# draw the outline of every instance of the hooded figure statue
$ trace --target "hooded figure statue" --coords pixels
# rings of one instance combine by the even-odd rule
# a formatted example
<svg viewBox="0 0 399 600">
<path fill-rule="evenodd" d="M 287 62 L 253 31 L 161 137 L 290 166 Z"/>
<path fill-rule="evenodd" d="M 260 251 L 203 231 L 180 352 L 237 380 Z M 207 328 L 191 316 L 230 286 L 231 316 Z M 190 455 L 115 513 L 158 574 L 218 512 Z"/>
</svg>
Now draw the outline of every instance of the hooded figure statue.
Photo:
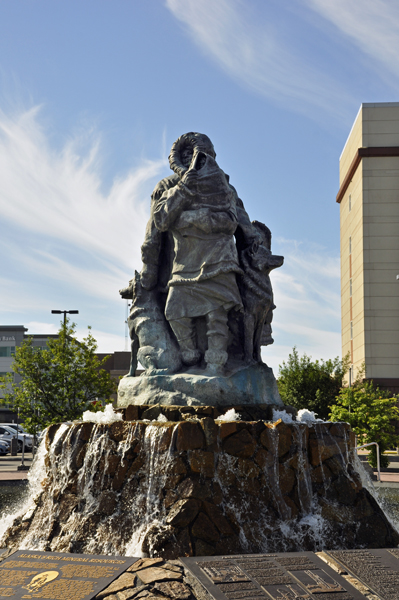
<svg viewBox="0 0 399 600">
<path fill-rule="evenodd" d="M 175 142 L 170 158 L 171 165 L 180 177 L 177 185 L 165 190 L 155 204 L 153 214 L 154 226 L 161 232 L 169 231 L 173 236 L 174 253 L 171 274 L 168 284 L 169 289 L 165 309 L 165 315 L 179 344 L 183 363 L 189 366 L 197 364 L 203 358 L 197 346 L 195 320 L 203 316 L 206 320 L 207 349 L 205 353 L 205 360 L 209 374 L 221 373 L 227 360 L 228 328 L 228 313 L 231 309 L 242 310 L 242 302 L 235 275 L 241 274 L 234 234 L 238 226 L 236 195 L 225 174 L 217 165 L 212 145 L 206 136 L 187 134 Z"/>
</svg>

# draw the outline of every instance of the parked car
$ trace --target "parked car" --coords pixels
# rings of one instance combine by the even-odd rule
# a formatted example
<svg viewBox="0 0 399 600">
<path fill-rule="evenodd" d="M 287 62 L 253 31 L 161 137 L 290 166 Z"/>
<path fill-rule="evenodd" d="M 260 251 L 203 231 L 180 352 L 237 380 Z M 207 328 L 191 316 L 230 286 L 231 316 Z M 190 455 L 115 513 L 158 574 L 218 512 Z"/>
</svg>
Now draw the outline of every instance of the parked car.
<svg viewBox="0 0 399 600">
<path fill-rule="evenodd" d="M 1 440 L 0 441 L 0 455 L 5 455 L 10 452 L 10 445 L 8 442 Z"/>
<path fill-rule="evenodd" d="M 23 442 L 25 438 L 25 451 L 31 451 L 33 446 L 33 437 L 26 433 L 22 434 L 18 432 L 10 426 L 0 426 L 0 438 L 6 441 L 11 443 L 12 437 L 17 437 L 18 441 L 18 452 L 22 451 Z"/>
<path fill-rule="evenodd" d="M 23 435 L 23 434 L 28 435 L 29 435 L 25 430 L 22 425 L 14 423 L 0 423 L 0 427 L 5 427 L 10 428 L 10 427 L 16 430 Z"/>
</svg>

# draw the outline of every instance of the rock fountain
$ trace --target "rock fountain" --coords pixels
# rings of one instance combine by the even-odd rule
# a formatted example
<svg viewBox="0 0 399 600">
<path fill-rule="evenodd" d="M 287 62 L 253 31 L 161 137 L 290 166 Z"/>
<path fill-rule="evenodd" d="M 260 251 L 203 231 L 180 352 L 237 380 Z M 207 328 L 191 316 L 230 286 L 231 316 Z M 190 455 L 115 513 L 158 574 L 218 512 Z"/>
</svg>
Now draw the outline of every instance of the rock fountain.
<svg viewBox="0 0 399 600">
<path fill-rule="evenodd" d="M 49 427 L 35 467 L 36 494 L 28 510 L 23 510 L 12 520 L 1 541 L 5 546 L 65 552 L 155 556 L 170 560 L 182 556 L 261 553 L 332 548 L 395 547 L 399 542 L 399 536 L 361 480 L 354 452 L 355 439 L 347 424 L 299 420 L 292 408 L 283 406 L 271 368 L 262 363 L 260 347 L 273 342 L 271 327 L 274 304 L 269 272 L 283 264 L 283 257 L 271 254 L 271 233 L 265 225 L 250 220 L 228 176 L 216 164 L 214 147 L 207 136 L 189 132 L 175 141 L 169 158 L 173 174 L 157 184 L 152 196 L 151 213 L 142 250 L 144 267 L 120 294 L 132 300 L 129 324 L 132 346 L 131 370 L 119 385 L 117 413 L 107 422 L 77 422 Z M 135 376 L 138 360 L 145 369 L 143 375 Z"/>
</svg>

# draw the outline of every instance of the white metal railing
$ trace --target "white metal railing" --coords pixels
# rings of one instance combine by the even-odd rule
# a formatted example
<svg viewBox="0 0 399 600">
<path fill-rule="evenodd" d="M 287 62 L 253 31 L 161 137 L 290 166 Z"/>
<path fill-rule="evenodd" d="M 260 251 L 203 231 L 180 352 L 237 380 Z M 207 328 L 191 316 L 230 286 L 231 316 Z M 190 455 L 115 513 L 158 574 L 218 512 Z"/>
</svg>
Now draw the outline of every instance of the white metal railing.
<svg viewBox="0 0 399 600">
<path fill-rule="evenodd" d="M 378 473 L 377 478 L 378 481 L 381 481 L 380 470 L 380 460 L 379 447 L 378 443 L 374 442 L 372 442 L 360 446 L 356 446 L 355 449 L 356 451 L 362 448 L 364 448 L 372 445 L 376 445 L 377 449 L 377 453 L 376 451 L 377 457 L 377 469 Z"/>
</svg>

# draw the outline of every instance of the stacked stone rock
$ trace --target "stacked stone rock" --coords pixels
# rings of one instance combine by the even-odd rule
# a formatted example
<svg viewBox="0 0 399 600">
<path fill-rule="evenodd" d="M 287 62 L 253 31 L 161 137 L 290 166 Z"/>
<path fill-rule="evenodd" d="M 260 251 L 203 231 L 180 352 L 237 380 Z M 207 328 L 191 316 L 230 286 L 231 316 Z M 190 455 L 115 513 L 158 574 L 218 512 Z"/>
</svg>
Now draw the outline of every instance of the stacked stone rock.
<svg viewBox="0 0 399 600">
<path fill-rule="evenodd" d="M 152 558 L 147 559 L 140 559 L 135 563 L 123 574 L 113 582 L 104 590 L 96 596 L 96 600 L 130 600 L 134 598 L 150 600 L 164 600 L 168 599 L 177 600 L 192 600 L 196 597 L 190 581 L 185 574 L 182 564 L 178 561 L 165 561 L 160 558 Z"/>
<path fill-rule="evenodd" d="M 210 407 L 136 407 L 126 411 L 125 418 L 159 418 L 160 411 L 174 422 L 119 421 L 107 426 L 76 422 L 63 431 L 52 425 L 45 439 L 49 452 L 46 458 L 47 477 L 36 505 L 25 517 L 16 520 L 2 542 L 9 547 L 17 547 L 23 540 L 40 540 L 40 549 L 69 552 L 125 554 L 132 551 L 132 540 L 135 535 L 146 555 L 170 560 L 181 556 L 226 554 L 364 547 L 389 547 L 398 545 L 399 537 L 376 502 L 362 485 L 354 464 L 354 437 L 346 423 L 317 423 L 312 425 L 266 421 L 259 417 L 266 407 L 245 407 L 246 414 L 257 414 L 257 420 L 229 422 L 215 420 L 217 409 Z"/>
</svg>

